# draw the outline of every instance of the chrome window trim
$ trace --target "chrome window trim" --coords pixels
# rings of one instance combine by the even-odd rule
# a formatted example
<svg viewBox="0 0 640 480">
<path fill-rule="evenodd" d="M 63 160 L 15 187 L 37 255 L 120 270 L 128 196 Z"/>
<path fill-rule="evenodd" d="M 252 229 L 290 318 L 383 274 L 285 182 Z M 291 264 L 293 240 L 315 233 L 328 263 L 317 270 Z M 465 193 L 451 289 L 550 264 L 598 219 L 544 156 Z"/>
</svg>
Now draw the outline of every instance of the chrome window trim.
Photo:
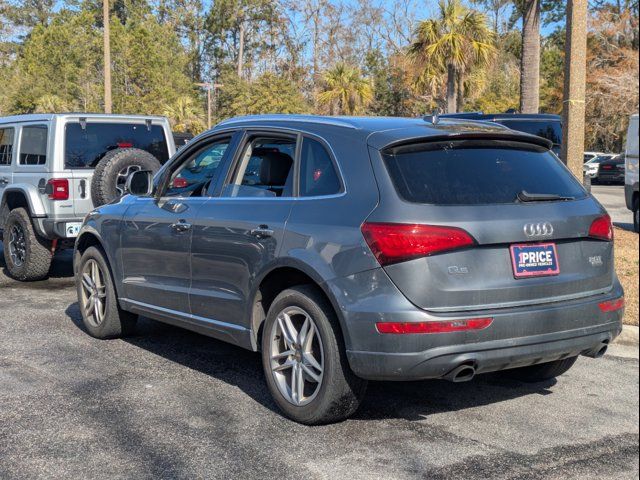
<svg viewBox="0 0 640 480">
<path fill-rule="evenodd" d="M 336 198 L 346 195 L 348 191 L 348 186 L 342 168 L 335 152 L 329 141 L 322 136 L 314 132 L 310 132 L 306 130 L 286 127 L 263 126 L 259 125 L 250 125 L 252 126 L 241 127 L 245 136 L 248 131 L 255 129 L 262 131 L 278 133 L 279 132 L 300 135 L 304 138 L 305 136 L 318 141 L 328 150 L 330 157 L 336 168 L 342 188 L 342 191 L 336 194 L 325 195 L 323 196 L 302 197 L 298 195 L 294 197 L 288 197 L 282 200 L 301 199 L 307 199 L 314 200 L 326 198 Z M 220 129 L 215 129 L 206 133 L 223 133 L 227 131 L 238 131 L 238 127 L 231 127 Z M 255 200 L 256 198 L 276 200 L 280 197 L 275 198 L 263 197 L 246 197 L 244 198 Z M 212 198 L 227 198 L 218 196 Z M 236 200 L 241 197 L 235 197 Z"/>
</svg>

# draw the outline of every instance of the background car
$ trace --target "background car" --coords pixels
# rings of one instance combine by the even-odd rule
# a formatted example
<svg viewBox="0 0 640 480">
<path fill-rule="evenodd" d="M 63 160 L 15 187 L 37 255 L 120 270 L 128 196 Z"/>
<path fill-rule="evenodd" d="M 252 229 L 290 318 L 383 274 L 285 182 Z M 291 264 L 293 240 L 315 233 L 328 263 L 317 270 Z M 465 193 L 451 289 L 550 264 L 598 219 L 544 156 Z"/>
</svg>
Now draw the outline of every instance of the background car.
<svg viewBox="0 0 640 480">
<path fill-rule="evenodd" d="M 624 185 L 625 181 L 625 156 L 621 154 L 611 158 L 605 159 L 599 162 L 597 175 L 595 177 L 596 182 L 600 184 L 613 184 Z"/>
<path fill-rule="evenodd" d="M 640 201 L 639 196 L 639 168 L 638 164 L 639 152 L 639 135 L 638 131 L 639 119 L 639 114 L 635 114 L 630 117 L 630 121 L 627 134 L 625 154 L 626 167 L 625 170 L 625 199 L 627 208 L 633 212 L 633 221 L 635 233 L 640 230 L 639 206 Z"/>
<path fill-rule="evenodd" d="M 583 165 L 583 171 L 585 175 L 592 179 L 597 176 L 600 163 L 603 161 L 609 160 L 615 157 L 615 154 L 608 154 L 602 153 L 592 158 Z"/>
<path fill-rule="evenodd" d="M 489 121 L 501 124 L 511 129 L 542 137 L 552 142 L 552 149 L 556 155 L 560 156 L 562 140 L 562 119 L 560 115 L 546 114 L 524 114 L 513 112 L 489 114 L 482 112 L 461 112 L 459 113 L 443 114 L 440 118 L 454 118 L 485 121 Z"/>
</svg>

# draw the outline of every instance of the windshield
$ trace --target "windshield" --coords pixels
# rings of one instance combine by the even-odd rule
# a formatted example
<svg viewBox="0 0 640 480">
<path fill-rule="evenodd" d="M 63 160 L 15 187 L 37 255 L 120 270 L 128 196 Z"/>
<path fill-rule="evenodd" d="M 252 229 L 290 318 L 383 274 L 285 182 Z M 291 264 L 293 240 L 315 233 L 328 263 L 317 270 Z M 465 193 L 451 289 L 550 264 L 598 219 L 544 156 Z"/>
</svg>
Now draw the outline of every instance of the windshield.
<svg viewBox="0 0 640 480">
<path fill-rule="evenodd" d="M 147 151 L 156 157 L 161 163 L 165 163 L 168 158 L 168 150 L 163 127 L 159 125 L 149 125 L 138 123 L 116 123 L 98 122 L 86 123 L 83 128 L 80 122 L 71 122 L 66 124 L 65 131 L 65 167 L 70 169 L 93 168 L 108 151 L 118 148 L 137 148 Z"/>
<path fill-rule="evenodd" d="M 458 141 L 417 144 L 390 149 L 382 153 L 386 166 L 400 196 L 408 202 L 444 205 L 467 205 L 517 203 L 523 191 L 530 197 L 552 197 L 577 199 L 586 197 L 586 193 L 580 184 L 552 153 L 545 149 L 527 144 L 517 144 L 500 141 Z"/>
<path fill-rule="evenodd" d="M 511 129 L 531 134 L 548 139 L 555 145 L 560 145 L 562 140 L 562 125 L 560 121 L 523 120 L 516 120 L 500 119 L 495 121 L 504 125 Z"/>
</svg>

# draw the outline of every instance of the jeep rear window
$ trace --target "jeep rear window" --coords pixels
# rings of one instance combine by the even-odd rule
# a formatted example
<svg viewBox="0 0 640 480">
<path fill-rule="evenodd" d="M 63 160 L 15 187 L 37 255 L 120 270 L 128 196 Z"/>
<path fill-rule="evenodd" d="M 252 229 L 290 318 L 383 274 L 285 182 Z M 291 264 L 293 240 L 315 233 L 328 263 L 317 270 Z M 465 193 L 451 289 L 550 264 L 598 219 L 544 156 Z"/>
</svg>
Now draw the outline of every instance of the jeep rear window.
<svg viewBox="0 0 640 480">
<path fill-rule="evenodd" d="M 148 128 L 146 124 L 91 122 L 86 123 L 85 128 L 78 122 L 66 123 L 65 132 L 65 168 L 73 169 L 94 168 L 97 164 L 108 151 L 119 148 L 137 148 L 147 151 L 156 157 L 163 165 L 168 158 L 168 151 L 163 127 L 158 125 L 152 125 Z"/>
<path fill-rule="evenodd" d="M 475 141 L 466 141 L 416 144 L 385 150 L 381 154 L 398 193 L 404 200 L 415 203 L 446 205 L 474 205 L 515 203 L 519 193 L 525 191 L 531 194 L 549 194 L 563 197 L 584 198 L 587 194 L 580 184 L 552 153 L 543 148 L 531 145 L 499 141 Z"/>
</svg>

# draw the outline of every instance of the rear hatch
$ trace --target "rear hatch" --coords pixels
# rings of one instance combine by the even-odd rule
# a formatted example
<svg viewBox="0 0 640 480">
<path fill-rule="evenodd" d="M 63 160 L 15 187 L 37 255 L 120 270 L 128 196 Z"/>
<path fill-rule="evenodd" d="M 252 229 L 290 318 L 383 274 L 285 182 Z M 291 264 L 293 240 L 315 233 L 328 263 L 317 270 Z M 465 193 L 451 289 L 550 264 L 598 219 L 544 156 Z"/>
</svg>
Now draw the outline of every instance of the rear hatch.
<svg viewBox="0 0 640 480">
<path fill-rule="evenodd" d="M 91 196 L 91 184 L 95 167 L 108 151 L 115 149 L 122 148 L 137 148 L 147 151 L 152 154 L 164 165 L 171 153 L 171 145 L 168 145 L 165 129 L 161 123 L 144 118 L 136 119 L 124 119 L 116 117 L 98 117 L 93 119 L 89 117 L 76 120 L 71 119 L 67 121 L 64 127 L 64 169 L 71 172 L 71 181 L 70 192 L 73 197 L 74 213 L 80 218 L 95 208 Z M 119 188 L 123 188 L 126 179 L 125 172 L 119 180 Z"/>
<path fill-rule="evenodd" d="M 434 311 L 463 311 L 545 303 L 587 296 L 610 290 L 613 282 L 611 224 L 602 207 L 588 194 L 558 159 L 544 147 L 519 141 L 464 139 L 453 141 L 411 144 L 372 152 L 378 159 L 373 159 L 381 193 L 381 203 L 362 226 L 365 237 L 388 275 L 406 297 L 419 307 Z"/>
</svg>

